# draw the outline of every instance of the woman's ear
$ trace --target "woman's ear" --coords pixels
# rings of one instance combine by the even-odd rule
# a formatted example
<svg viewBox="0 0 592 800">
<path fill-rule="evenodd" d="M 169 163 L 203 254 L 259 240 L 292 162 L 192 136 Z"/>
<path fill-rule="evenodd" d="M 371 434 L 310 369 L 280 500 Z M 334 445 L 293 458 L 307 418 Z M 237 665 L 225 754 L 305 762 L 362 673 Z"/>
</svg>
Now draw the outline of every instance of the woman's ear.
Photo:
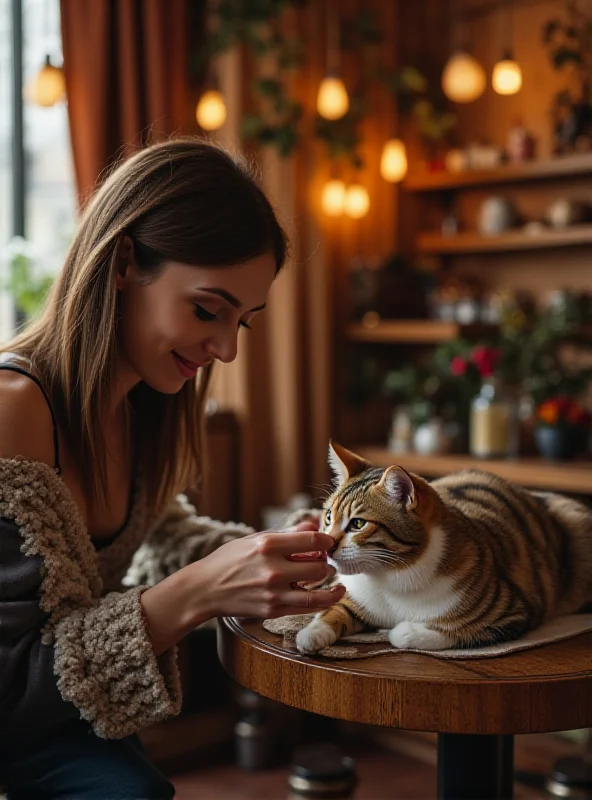
<svg viewBox="0 0 592 800">
<path fill-rule="evenodd" d="M 127 235 L 123 235 L 120 240 L 117 247 L 117 262 L 116 285 L 117 289 L 121 291 L 125 288 L 130 267 L 135 266 L 135 258 L 133 240 Z"/>
</svg>

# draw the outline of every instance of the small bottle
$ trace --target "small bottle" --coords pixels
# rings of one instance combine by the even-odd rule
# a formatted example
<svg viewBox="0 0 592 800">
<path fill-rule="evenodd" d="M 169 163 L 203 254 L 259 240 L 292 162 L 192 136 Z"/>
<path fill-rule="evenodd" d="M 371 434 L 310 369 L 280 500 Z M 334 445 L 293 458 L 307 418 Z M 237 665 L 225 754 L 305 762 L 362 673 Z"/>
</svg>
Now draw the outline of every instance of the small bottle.
<svg viewBox="0 0 592 800">
<path fill-rule="evenodd" d="M 518 436 L 517 413 L 515 404 L 503 388 L 498 378 L 493 376 L 484 380 L 480 392 L 472 401 L 470 417 L 470 454 L 478 458 L 504 458 L 516 456 L 518 451 Z"/>
</svg>

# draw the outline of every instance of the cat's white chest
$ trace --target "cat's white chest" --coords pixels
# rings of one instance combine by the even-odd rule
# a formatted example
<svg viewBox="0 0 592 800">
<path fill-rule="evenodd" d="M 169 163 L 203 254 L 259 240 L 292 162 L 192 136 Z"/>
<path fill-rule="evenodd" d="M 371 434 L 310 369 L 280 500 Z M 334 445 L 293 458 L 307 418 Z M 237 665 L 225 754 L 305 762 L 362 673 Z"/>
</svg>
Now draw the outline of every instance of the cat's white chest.
<svg viewBox="0 0 592 800">
<path fill-rule="evenodd" d="M 365 609 L 369 621 L 378 627 L 391 628 L 402 622 L 426 622 L 431 621 L 449 612 L 455 607 L 459 600 L 450 577 L 437 576 L 437 567 L 443 554 L 444 537 L 441 531 L 433 529 L 430 543 L 422 558 L 411 568 L 400 570 L 391 570 L 370 574 L 340 575 L 340 580 L 345 586 L 351 598 Z"/>
<path fill-rule="evenodd" d="M 369 621 L 374 625 L 384 628 L 391 628 L 403 621 L 427 622 L 445 614 L 455 606 L 458 600 L 450 580 L 443 578 L 437 579 L 428 587 L 417 591 L 401 592 L 398 586 L 397 576 L 391 574 L 381 575 L 368 575 L 360 574 L 340 576 L 340 581 L 346 586 L 349 596 L 365 609 Z"/>
</svg>

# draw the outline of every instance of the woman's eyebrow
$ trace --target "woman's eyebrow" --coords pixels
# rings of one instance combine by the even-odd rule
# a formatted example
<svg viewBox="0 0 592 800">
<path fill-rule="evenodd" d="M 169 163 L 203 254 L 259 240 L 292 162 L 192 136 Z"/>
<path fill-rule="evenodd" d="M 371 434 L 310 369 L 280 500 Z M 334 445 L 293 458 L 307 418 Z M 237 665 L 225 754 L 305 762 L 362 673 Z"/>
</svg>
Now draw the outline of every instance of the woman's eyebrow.
<svg viewBox="0 0 592 800">
<path fill-rule="evenodd" d="M 211 288 L 195 287 L 196 290 L 217 295 L 224 299 L 236 309 L 241 309 L 243 304 L 233 295 L 225 289 L 217 288 Z M 249 313 L 251 313 L 262 310 L 266 307 L 265 303 L 249 310 Z"/>
</svg>

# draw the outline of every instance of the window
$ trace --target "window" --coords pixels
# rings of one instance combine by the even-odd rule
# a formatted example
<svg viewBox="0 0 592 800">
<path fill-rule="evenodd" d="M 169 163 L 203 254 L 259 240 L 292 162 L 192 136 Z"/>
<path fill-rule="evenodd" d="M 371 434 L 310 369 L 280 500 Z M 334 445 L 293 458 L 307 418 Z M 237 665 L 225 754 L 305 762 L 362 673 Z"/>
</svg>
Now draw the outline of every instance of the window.
<svg viewBox="0 0 592 800">
<path fill-rule="evenodd" d="M 37 270 L 55 273 L 60 267 L 72 236 L 76 219 L 76 197 L 66 103 L 62 102 L 46 109 L 23 100 L 23 144 L 25 155 L 24 197 L 25 201 L 25 236 L 35 257 Z M 13 119 L 12 110 L 12 0 L 0 0 L 0 249 L 2 268 L 0 275 L 3 284 L 6 279 L 11 249 L 9 245 L 14 233 L 12 206 L 13 191 L 12 154 Z M 25 87 L 43 65 L 46 55 L 50 56 L 53 64 L 60 65 L 62 61 L 59 0 L 20 0 L 22 12 L 22 28 L 23 80 Z M 0 291 L 0 341 L 12 336 L 14 324 L 13 303 L 5 291 Z"/>
<path fill-rule="evenodd" d="M 11 86 L 11 19 L 10 0 L 0 0 L 0 256 L 11 235 L 12 170 L 11 143 L 12 119 Z M 8 293 L 0 289 L 0 341 L 9 337 L 12 330 L 12 303 Z M 0 281 L 4 281 L 6 277 L 4 256 L 0 261 Z"/>
<path fill-rule="evenodd" d="M 25 204 L 26 238 L 32 242 L 45 268 L 55 272 L 59 269 L 72 236 L 76 213 L 75 187 L 66 103 L 63 101 L 46 109 L 25 101 L 24 108 L 24 133 L 26 168 Z M 49 54 L 54 65 L 62 65 L 59 0 L 22 0 L 23 14 L 23 68 L 25 84 L 33 77 L 44 63 L 45 56 Z"/>
</svg>

